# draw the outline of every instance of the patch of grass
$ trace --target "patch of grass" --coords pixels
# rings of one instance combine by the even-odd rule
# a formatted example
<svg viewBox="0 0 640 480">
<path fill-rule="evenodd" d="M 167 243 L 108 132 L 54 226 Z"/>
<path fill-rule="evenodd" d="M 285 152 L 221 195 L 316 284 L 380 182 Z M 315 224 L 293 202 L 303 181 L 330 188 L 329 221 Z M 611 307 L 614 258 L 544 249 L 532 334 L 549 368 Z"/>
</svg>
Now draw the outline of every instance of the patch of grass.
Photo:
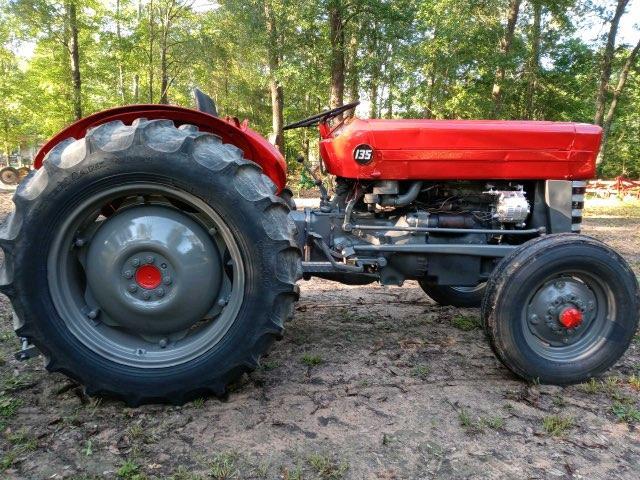
<svg viewBox="0 0 640 480">
<path fill-rule="evenodd" d="M 13 392 L 21 389 L 27 386 L 33 382 L 31 375 L 27 374 L 22 374 L 18 375 L 7 375 L 3 377 L 2 382 L 2 389 L 8 392 Z"/>
<path fill-rule="evenodd" d="M 619 421 L 625 422 L 631 424 L 640 423 L 640 410 L 632 404 L 618 401 L 611 406 L 612 413 L 616 416 Z"/>
<path fill-rule="evenodd" d="M 307 460 L 309 464 L 315 471 L 322 480 L 338 480 L 343 478 L 350 466 L 344 462 L 336 462 L 329 456 L 316 453 L 310 455 Z"/>
<path fill-rule="evenodd" d="M 118 479 L 125 480 L 143 480 L 147 478 L 141 471 L 141 467 L 136 463 L 132 460 L 128 459 L 121 466 L 116 473 Z"/>
<path fill-rule="evenodd" d="M 201 480 L 204 478 L 200 475 L 189 472 L 187 468 L 183 466 L 179 466 L 178 469 L 166 480 Z"/>
<path fill-rule="evenodd" d="M 214 456 L 210 463 L 210 468 L 209 475 L 216 480 L 227 480 L 237 478 L 237 455 L 230 453 L 219 453 Z"/>
<path fill-rule="evenodd" d="M 458 419 L 461 427 L 468 428 L 472 426 L 473 424 L 471 417 L 465 409 L 461 409 L 458 415 Z"/>
<path fill-rule="evenodd" d="M 17 457 L 17 453 L 12 450 L 3 455 L 0 459 L 0 471 L 3 471 L 11 467 L 15 461 Z"/>
<path fill-rule="evenodd" d="M 480 419 L 481 423 L 489 428 L 494 430 L 498 430 L 503 428 L 505 424 L 505 420 L 499 416 L 490 416 L 488 417 L 484 417 Z"/>
<path fill-rule="evenodd" d="M 583 392 L 589 394 L 598 394 L 600 393 L 610 395 L 615 395 L 618 391 L 622 383 L 620 378 L 614 376 L 610 376 L 603 380 L 599 380 L 592 378 L 587 382 L 581 384 L 577 387 Z"/>
<path fill-rule="evenodd" d="M 567 417 L 559 415 L 553 415 L 543 418 L 543 428 L 546 433 L 552 436 L 562 436 L 569 430 L 575 426 L 574 418 L 570 417 Z"/>
<path fill-rule="evenodd" d="M 631 376 L 630 376 L 628 380 L 629 385 L 634 389 L 636 390 L 640 390 L 640 376 L 635 374 Z"/>
<path fill-rule="evenodd" d="M 2 395 L 0 398 L 0 430 L 4 429 L 6 425 L 6 420 L 14 416 L 18 409 L 22 404 L 21 400 L 6 395 Z"/>
<path fill-rule="evenodd" d="M 296 466 L 293 470 L 290 470 L 286 467 L 282 467 L 282 473 L 281 478 L 284 480 L 303 480 L 303 471 L 300 466 Z"/>
<path fill-rule="evenodd" d="M 37 447 L 37 440 L 24 431 L 22 430 L 8 435 L 7 440 L 13 445 L 19 447 L 24 451 L 34 451 Z"/>
<path fill-rule="evenodd" d="M 430 371 L 429 367 L 425 365 L 418 365 L 413 368 L 411 372 L 412 376 L 417 377 L 422 379 L 426 379 Z"/>
<path fill-rule="evenodd" d="M 275 369 L 279 367 L 280 365 L 278 361 L 274 360 L 269 360 L 271 361 L 267 361 L 261 362 L 261 366 L 260 368 L 264 371 L 270 371 Z"/>
<path fill-rule="evenodd" d="M 320 356 L 316 355 L 306 354 L 302 357 L 301 361 L 303 364 L 309 367 L 317 366 L 323 363 L 323 360 Z"/>
<path fill-rule="evenodd" d="M 464 331 L 469 331 L 482 328 L 481 327 L 480 319 L 478 317 L 466 315 L 457 315 L 452 319 L 451 323 L 454 327 Z"/>
<path fill-rule="evenodd" d="M 203 408 L 203 407 L 205 403 L 205 399 L 203 397 L 199 397 L 195 399 L 192 402 L 193 407 L 199 409 Z"/>
</svg>

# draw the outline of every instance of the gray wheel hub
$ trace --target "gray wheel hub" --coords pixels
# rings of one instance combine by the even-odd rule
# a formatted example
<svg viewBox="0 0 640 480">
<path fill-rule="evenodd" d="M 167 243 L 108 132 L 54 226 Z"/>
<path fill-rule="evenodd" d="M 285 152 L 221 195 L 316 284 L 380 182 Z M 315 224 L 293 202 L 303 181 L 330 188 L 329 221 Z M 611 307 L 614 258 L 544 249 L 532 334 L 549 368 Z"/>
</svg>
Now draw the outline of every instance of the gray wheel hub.
<svg viewBox="0 0 640 480">
<path fill-rule="evenodd" d="M 112 216 L 101 225 L 91 241 L 86 258 L 86 273 L 88 292 L 101 307 L 100 320 L 108 324 L 119 326 L 144 336 L 162 336 L 185 331 L 204 317 L 213 306 L 221 287 L 222 268 L 219 250 L 208 232 L 186 214 L 164 206 L 137 206 L 122 211 Z"/>
<path fill-rule="evenodd" d="M 542 341 L 552 346 L 562 346 L 571 345 L 579 341 L 582 337 L 583 332 L 588 330 L 595 317 L 596 296 L 592 290 L 584 283 L 570 277 L 547 281 L 536 293 L 530 301 L 527 312 L 530 331 Z M 579 324 L 572 328 L 566 328 L 561 321 L 561 315 L 570 310 L 577 310 L 583 315 Z"/>
</svg>

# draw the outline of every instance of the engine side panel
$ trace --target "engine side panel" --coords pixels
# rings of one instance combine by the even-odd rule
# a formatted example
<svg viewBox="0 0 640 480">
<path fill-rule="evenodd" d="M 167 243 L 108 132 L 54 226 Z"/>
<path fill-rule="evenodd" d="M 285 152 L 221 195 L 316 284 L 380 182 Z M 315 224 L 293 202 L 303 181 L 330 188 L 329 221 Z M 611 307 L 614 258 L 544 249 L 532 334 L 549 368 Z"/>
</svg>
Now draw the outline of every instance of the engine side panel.
<svg viewBox="0 0 640 480">
<path fill-rule="evenodd" d="M 442 179 L 476 180 L 487 179 L 540 179 L 575 180 L 592 178 L 595 174 L 595 161 L 601 138 L 601 130 L 599 126 L 570 123 L 518 121 L 428 120 L 363 120 L 355 119 L 321 141 L 321 154 L 330 174 L 353 179 L 391 179 L 395 180 Z M 363 144 L 373 147 L 372 161 L 357 163 L 354 158 L 355 149 Z"/>
<path fill-rule="evenodd" d="M 285 160 L 278 150 L 259 134 L 249 128 L 246 123 L 240 124 L 236 119 L 224 120 L 202 112 L 172 105 L 131 105 L 102 111 L 82 119 L 69 126 L 57 134 L 40 149 L 34 160 L 34 168 L 40 168 L 47 153 L 57 144 L 63 140 L 70 137 L 81 138 L 85 136 L 87 130 L 104 123 L 119 120 L 129 125 L 135 118 L 160 119 L 170 119 L 177 125 L 188 124 L 195 125 L 202 131 L 219 135 L 225 143 L 230 143 L 243 150 L 245 158 L 253 161 L 261 166 L 264 172 L 275 184 L 280 192 L 285 186 L 287 169 Z"/>
</svg>

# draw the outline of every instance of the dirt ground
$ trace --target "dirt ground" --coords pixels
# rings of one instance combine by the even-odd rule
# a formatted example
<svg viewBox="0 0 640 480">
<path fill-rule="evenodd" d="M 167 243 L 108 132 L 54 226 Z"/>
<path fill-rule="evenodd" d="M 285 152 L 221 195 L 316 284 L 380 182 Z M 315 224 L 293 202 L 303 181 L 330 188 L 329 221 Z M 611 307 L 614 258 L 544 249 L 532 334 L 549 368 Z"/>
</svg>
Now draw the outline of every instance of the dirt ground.
<svg viewBox="0 0 640 480">
<path fill-rule="evenodd" d="M 86 398 L 79 387 L 62 376 L 46 374 L 40 359 L 17 363 L 12 356 L 19 346 L 11 328 L 11 311 L 7 299 L 0 295 L 0 477 L 28 479 L 76 478 L 170 479 L 322 479 L 539 478 L 640 479 L 640 335 L 620 362 L 603 377 L 586 384 L 564 388 L 527 384 L 514 377 L 495 359 L 478 325 L 479 310 L 437 306 L 411 281 L 402 288 L 344 286 L 317 280 L 301 283 L 302 297 L 283 340 L 276 344 L 258 371 L 243 379 L 226 400 L 203 398 L 181 407 L 156 405 L 132 409 L 119 402 Z M 640 203 L 617 205 L 607 202 L 591 202 L 584 231 L 607 242 L 623 253 L 640 275 Z M 12 208 L 9 194 L 0 194 L 2 218 Z"/>
</svg>

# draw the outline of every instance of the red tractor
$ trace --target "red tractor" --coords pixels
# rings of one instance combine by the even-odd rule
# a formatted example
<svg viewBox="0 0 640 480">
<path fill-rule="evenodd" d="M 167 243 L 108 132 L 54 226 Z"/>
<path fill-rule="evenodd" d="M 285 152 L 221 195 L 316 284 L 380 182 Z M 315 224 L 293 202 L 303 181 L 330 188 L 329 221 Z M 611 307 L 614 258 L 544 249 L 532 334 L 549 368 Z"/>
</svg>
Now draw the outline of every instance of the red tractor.
<svg viewBox="0 0 640 480">
<path fill-rule="evenodd" d="M 286 164 L 280 152 L 238 119 L 218 117 L 212 99 L 196 91 L 197 110 L 163 105 L 135 105 L 101 112 L 77 122 L 55 136 L 37 155 L 35 169 L 14 193 L 15 208 L 0 232 L 5 259 L 0 274 L 0 289 L 12 300 L 16 333 L 23 341 L 22 359 L 42 351 L 49 371 L 61 372 L 85 385 L 87 393 L 115 396 L 132 405 L 148 402 L 180 402 L 209 393 L 223 395 L 229 383 L 258 366 L 260 357 L 281 334 L 298 296 L 297 280 L 314 276 L 350 284 L 402 285 L 405 280 L 417 280 L 428 295 L 442 303 L 467 306 L 480 305 L 486 334 L 499 360 L 524 379 L 559 384 L 581 382 L 608 369 L 622 356 L 636 332 L 640 302 L 636 277 L 622 257 L 601 242 L 579 234 L 586 180 L 593 177 L 601 128 L 585 124 L 508 121 L 363 120 L 343 117 L 356 103 L 330 110 L 286 127 L 320 126 L 320 153 L 327 171 L 335 177 L 335 193 L 330 197 L 322 187 L 320 208 L 297 210 L 286 187 Z"/>
</svg>

